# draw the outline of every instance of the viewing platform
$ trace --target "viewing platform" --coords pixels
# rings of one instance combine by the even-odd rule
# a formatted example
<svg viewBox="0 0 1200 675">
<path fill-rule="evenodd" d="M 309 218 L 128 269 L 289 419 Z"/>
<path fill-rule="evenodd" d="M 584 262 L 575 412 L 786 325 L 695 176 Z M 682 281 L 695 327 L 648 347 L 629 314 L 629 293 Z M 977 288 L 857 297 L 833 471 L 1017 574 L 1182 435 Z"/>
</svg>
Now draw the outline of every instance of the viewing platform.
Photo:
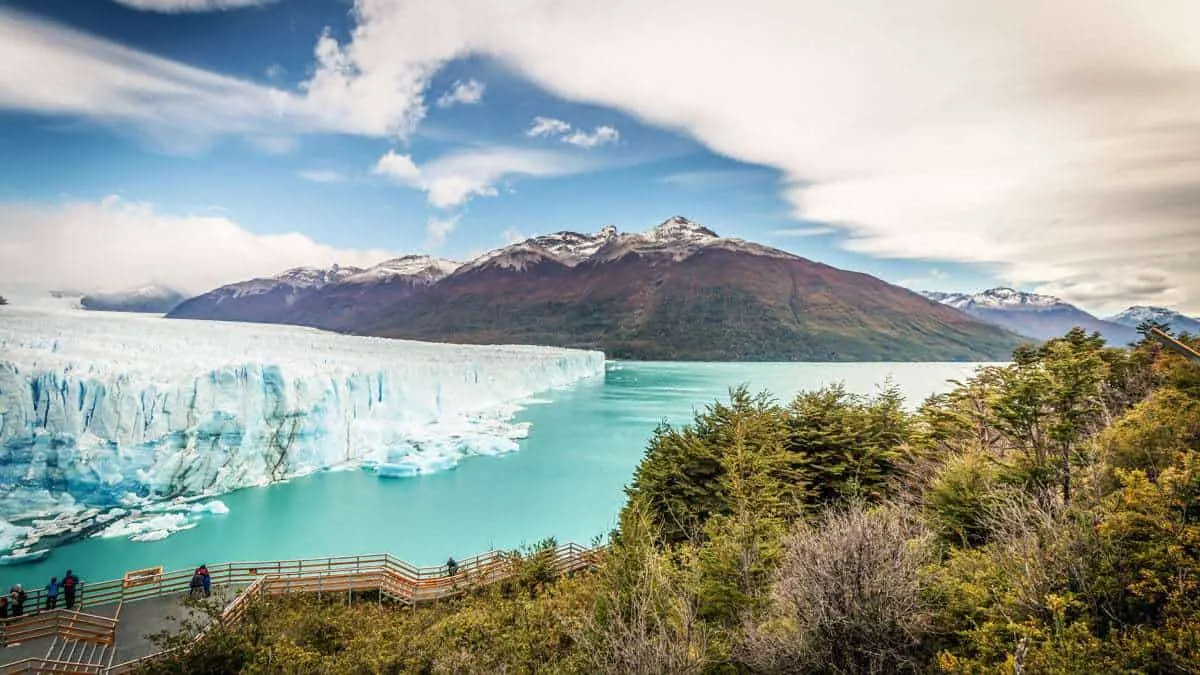
<svg viewBox="0 0 1200 675">
<path fill-rule="evenodd" d="M 33 673 L 107 675 L 131 672 L 146 661 L 165 654 L 146 636 L 180 627 L 176 619 L 187 618 L 201 627 L 192 644 L 199 646 L 211 619 L 203 612 L 182 602 L 188 596 L 194 570 L 163 571 L 160 567 L 129 572 L 121 579 L 81 584 L 75 609 L 45 609 L 44 588 L 28 593 L 25 616 L 0 621 L 0 636 L 5 646 L 0 653 L 0 674 Z M 445 565 L 421 568 L 387 554 L 307 559 L 224 563 L 208 566 L 213 596 L 222 608 L 216 620 L 229 625 L 240 620 L 253 599 L 290 593 L 345 596 L 348 603 L 357 597 L 409 606 L 450 598 L 513 576 L 519 563 L 542 556 L 557 576 L 596 567 L 601 550 L 571 543 L 533 553 L 531 558 L 519 558 L 508 552 L 492 551 L 460 560 L 455 574 L 450 574 Z"/>
</svg>

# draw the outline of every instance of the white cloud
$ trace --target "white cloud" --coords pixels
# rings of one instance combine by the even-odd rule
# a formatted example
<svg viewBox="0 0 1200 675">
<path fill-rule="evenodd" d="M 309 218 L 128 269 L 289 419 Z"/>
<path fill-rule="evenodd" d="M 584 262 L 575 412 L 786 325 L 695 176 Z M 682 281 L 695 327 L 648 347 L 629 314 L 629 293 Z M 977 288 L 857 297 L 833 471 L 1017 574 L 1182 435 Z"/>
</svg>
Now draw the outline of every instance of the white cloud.
<svg viewBox="0 0 1200 675">
<path fill-rule="evenodd" d="M 1200 152 L 1200 129 L 1193 112 L 1200 107 L 1200 41 L 1194 40 L 1200 5 L 1192 0 L 1112 0 L 1015 0 L 999 3 L 869 0 L 854 3 L 698 0 L 687 5 L 620 0 L 602 3 L 530 0 L 514 5 L 475 0 L 358 0 L 353 50 L 375 54 L 404 45 L 394 60 L 435 65 L 465 53 L 495 57 L 561 98 L 619 108 L 649 123 L 687 132 L 720 154 L 779 169 L 798 218 L 831 222 L 851 235 L 849 247 L 873 255 L 993 264 L 1001 275 L 1023 283 L 1060 283 L 1067 298 L 1096 294 L 1097 301 L 1175 302 L 1200 311 Z M 1163 276 L 1162 285 L 1136 282 L 1139 270 Z M 703 48 L 664 48 L 663 35 L 672 35 L 671 44 Z M 783 87 L 777 76 L 782 63 L 789 75 Z"/>
<path fill-rule="evenodd" d="M 587 133 L 582 130 L 577 130 L 573 133 L 562 138 L 564 142 L 587 149 L 594 148 L 605 144 L 616 143 L 619 139 L 619 133 L 615 128 L 608 126 L 597 126 L 591 134 Z"/>
<path fill-rule="evenodd" d="M 307 170 L 299 171 L 297 175 L 302 178 L 309 181 L 319 183 L 336 183 L 346 181 L 346 176 L 336 170 L 322 169 Z"/>
<path fill-rule="evenodd" d="M 140 10 L 167 13 L 198 12 L 233 9 L 251 6 L 270 4 L 279 0 L 114 0 L 119 3 Z"/>
<path fill-rule="evenodd" d="M 395 256 L 395 252 L 380 250 L 347 250 L 321 244 L 300 233 L 265 235 L 252 233 L 226 217 L 215 215 L 174 216 L 157 212 L 151 204 L 130 202 L 111 196 L 97 202 L 81 202 L 58 205 L 0 203 L 0 284 L 91 290 L 128 288 L 151 281 L 191 292 L 201 292 L 229 282 L 270 275 L 291 267 L 305 265 L 328 266 L 334 263 L 350 266 L 369 266 Z"/>
<path fill-rule="evenodd" d="M 426 224 L 426 236 L 425 249 L 437 249 L 443 244 L 448 236 L 455 228 L 460 218 L 460 215 L 456 215 L 447 218 L 429 217 Z"/>
<path fill-rule="evenodd" d="M 425 112 L 421 100 L 430 75 L 436 70 L 441 60 L 407 59 L 399 52 L 395 59 L 374 49 L 340 45 L 327 34 L 318 39 L 315 49 L 316 69 L 298 92 L 260 85 L 149 54 L 17 11 L 0 7 L 0 43 L 5 66 L 0 68 L 0 110 L 13 109 L 46 114 L 82 117 L 139 131 L 167 150 L 194 151 L 214 136 L 242 135 L 269 152 L 289 152 L 296 134 L 335 132 L 380 137 L 409 135 Z"/>
<path fill-rule="evenodd" d="M 509 227 L 501 233 L 501 237 L 506 246 L 526 240 L 528 237 L 513 227 Z"/>
<path fill-rule="evenodd" d="M 482 99 L 486 86 L 474 79 L 470 79 L 466 82 L 456 81 L 450 90 L 442 94 L 437 101 L 437 107 L 447 108 L 457 104 L 469 105 L 478 104 Z"/>
<path fill-rule="evenodd" d="M 372 172 L 384 176 L 399 184 L 424 190 L 431 205 L 440 208 L 458 207 L 474 197 L 498 195 L 497 182 L 521 176 L 546 177 L 568 175 L 587 171 L 595 167 L 595 163 L 556 152 L 494 146 L 451 152 L 419 167 L 407 156 L 390 151 L 379 159 Z"/>
<path fill-rule="evenodd" d="M 421 172 L 412 160 L 410 156 L 397 154 L 394 150 L 389 150 L 387 154 L 383 155 L 372 169 L 373 174 L 387 177 L 398 183 L 416 186 L 420 185 Z"/>
<path fill-rule="evenodd" d="M 573 133 L 571 124 L 560 119 L 537 116 L 525 135 L 529 137 L 557 137 L 564 142 L 583 148 L 588 149 L 619 141 L 619 132 L 611 126 L 597 126 L 591 134 L 581 129 L 576 129 Z"/>
<path fill-rule="evenodd" d="M 559 119 L 538 116 L 534 118 L 533 122 L 529 130 L 526 131 L 526 135 L 530 137 L 543 137 L 560 136 L 570 131 L 572 125 Z"/>
</svg>

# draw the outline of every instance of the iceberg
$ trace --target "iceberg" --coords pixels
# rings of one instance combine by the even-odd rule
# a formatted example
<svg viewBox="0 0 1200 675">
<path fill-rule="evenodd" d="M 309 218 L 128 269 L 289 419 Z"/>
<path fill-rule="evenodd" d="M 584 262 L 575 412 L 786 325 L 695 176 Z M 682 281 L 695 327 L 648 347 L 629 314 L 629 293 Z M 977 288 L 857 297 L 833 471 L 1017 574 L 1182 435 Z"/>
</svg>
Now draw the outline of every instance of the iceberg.
<svg viewBox="0 0 1200 675">
<path fill-rule="evenodd" d="M 77 309 L 9 306 L 0 317 L 0 524 L 58 513 L 217 495 L 239 488 L 264 485 L 324 469 L 363 467 L 388 477 L 448 470 L 466 456 L 510 453 L 529 429 L 511 421 L 520 404 L 534 395 L 605 373 L 604 355 L 598 352 L 529 346 L 466 346 L 348 336 L 299 327 L 164 319 L 141 315 L 87 313 Z M 172 519 L 135 534 L 149 538 L 183 525 Z M 11 543 L 15 532 L 0 528 L 0 544 Z M 207 505 L 208 513 L 221 513 L 223 506 Z"/>
</svg>

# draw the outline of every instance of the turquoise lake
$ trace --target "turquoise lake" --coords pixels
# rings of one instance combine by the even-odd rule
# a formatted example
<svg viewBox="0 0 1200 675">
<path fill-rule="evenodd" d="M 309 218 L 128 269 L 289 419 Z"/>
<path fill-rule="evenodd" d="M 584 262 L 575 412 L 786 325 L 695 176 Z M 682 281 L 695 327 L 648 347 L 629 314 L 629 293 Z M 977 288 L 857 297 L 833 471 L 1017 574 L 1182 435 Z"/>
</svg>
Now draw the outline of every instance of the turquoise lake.
<svg viewBox="0 0 1200 675">
<path fill-rule="evenodd" d="M 226 561 L 271 560 L 387 552 L 420 565 L 438 565 L 451 555 L 459 558 L 494 548 L 513 548 L 552 536 L 563 542 L 587 543 L 611 529 L 624 500 L 624 490 L 655 426 L 663 420 L 677 426 L 690 421 L 694 411 L 713 401 L 726 398 L 729 387 L 743 383 L 786 400 L 799 391 L 841 381 L 852 392 L 873 393 L 889 377 L 902 389 L 910 406 L 951 386 L 948 380 L 966 378 L 979 364 L 949 363 L 776 363 L 674 363 L 612 362 L 604 376 L 540 396 L 517 414 L 533 426 L 517 452 L 495 457 L 469 457 L 452 470 L 416 477 L 387 479 L 359 470 L 323 472 L 268 487 L 247 489 L 221 496 L 231 513 L 203 518 L 197 527 L 154 542 L 91 538 L 57 549 L 42 563 L 5 568 L 0 584 L 19 582 L 36 587 L 70 567 L 86 582 L 120 577 L 126 570 L 163 564 L 169 571 Z"/>
</svg>

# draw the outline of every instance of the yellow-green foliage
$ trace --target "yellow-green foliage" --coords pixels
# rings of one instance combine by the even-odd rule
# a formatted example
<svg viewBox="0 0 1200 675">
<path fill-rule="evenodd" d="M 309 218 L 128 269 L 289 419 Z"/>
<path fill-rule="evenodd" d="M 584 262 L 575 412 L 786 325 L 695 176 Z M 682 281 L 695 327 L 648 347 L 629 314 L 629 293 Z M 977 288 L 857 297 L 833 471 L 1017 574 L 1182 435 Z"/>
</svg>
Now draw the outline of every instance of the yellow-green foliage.
<svg viewBox="0 0 1200 675">
<path fill-rule="evenodd" d="M 874 398 L 854 397 L 837 387 L 800 395 L 787 407 L 736 388 L 727 403 L 712 404 L 683 429 L 659 428 L 636 475 L 619 526 L 598 572 L 555 581 L 539 555 L 524 558 L 514 581 L 453 601 L 412 610 L 363 603 L 352 606 L 305 597 L 273 600 L 234 630 L 219 630 L 186 657 L 155 663 L 152 672 L 444 673 L 562 673 L 795 672 L 839 674 L 909 672 L 984 673 L 1200 673 L 1200 368 L 1147 342 L 1128 350 L 1107 349 L 1099 338 L 1076 331 L 1040 347 L 1019 349 L 1011 365 L 988 368 L 910 415 L 892 389 Z"/>
</svg>

